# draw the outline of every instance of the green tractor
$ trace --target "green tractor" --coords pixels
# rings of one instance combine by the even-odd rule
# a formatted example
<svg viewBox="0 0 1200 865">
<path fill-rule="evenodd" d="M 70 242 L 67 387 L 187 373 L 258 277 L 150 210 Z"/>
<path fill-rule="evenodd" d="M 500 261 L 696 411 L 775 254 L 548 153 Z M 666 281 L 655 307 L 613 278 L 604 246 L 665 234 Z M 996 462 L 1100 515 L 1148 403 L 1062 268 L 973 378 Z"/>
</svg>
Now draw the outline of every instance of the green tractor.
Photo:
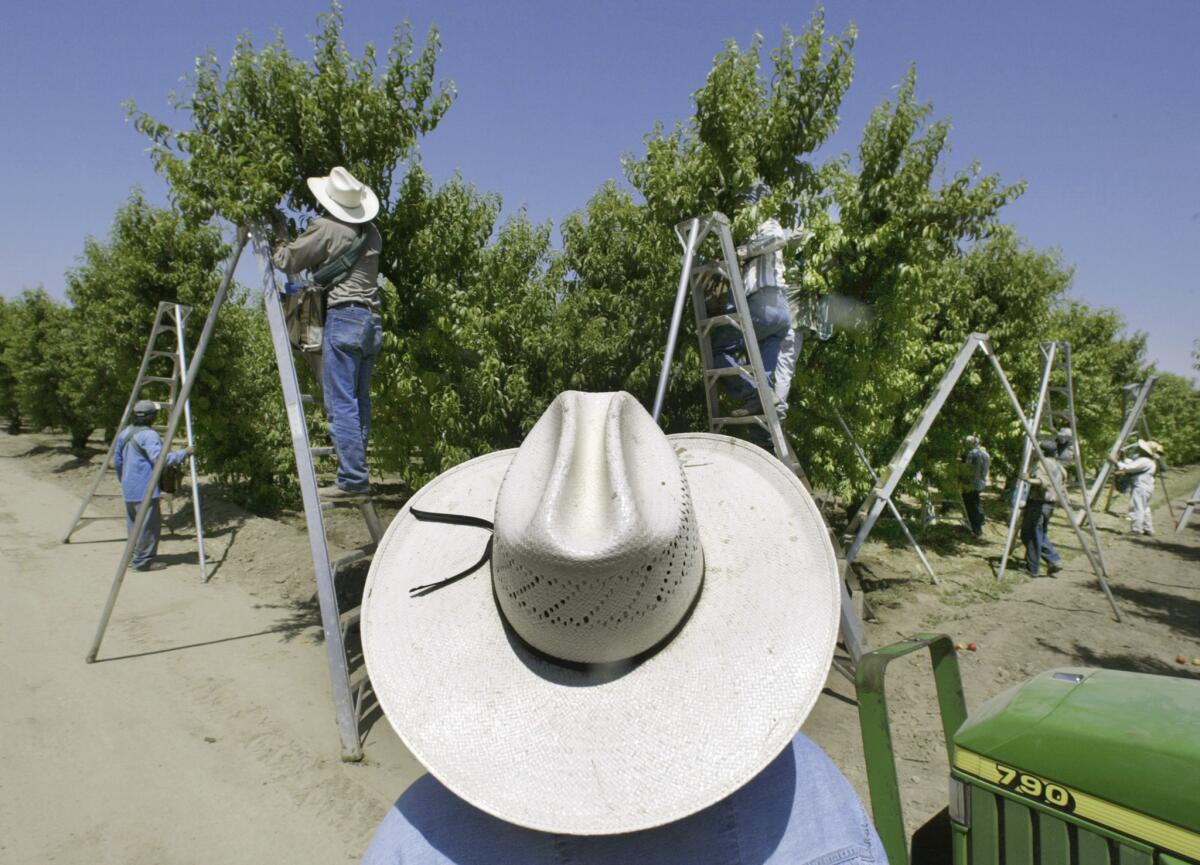
<svg viewBox="0 0 1200 865">
<path fill-rule="evenodd" d="M 871 799 L 876 825 L 892 865 L 910 862 L 886 704 L 884 675 L 890 661 L 926 647 L 930 650 L 950 768 L 948 833 L 943 826 L 939 855 L 921 851 L 914 838 L 912 862 L 951 861 L 956 865 L 1191 865 L 1200 864 L 1200 683 L 1170 677 L 1087 668 L 1051 669 L 990 699 L 972 715 L 967 715 L 955 649 L 947 635 L 923 634 L 864 655 L 857 668 L 856 685 Z"/>
</svg>

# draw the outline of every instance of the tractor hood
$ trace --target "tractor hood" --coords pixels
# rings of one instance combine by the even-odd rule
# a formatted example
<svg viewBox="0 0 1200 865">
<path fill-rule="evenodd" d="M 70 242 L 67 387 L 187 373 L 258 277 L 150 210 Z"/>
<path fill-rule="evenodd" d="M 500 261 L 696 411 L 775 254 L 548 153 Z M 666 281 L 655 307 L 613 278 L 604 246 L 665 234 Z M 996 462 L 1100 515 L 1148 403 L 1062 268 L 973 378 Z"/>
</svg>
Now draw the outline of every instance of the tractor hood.
<svg viewBox="0 0 1200 865">
<path fill-rule="evenodd" d="M 1026 795 L 1050 782 L 1193 831 L 1200 830 L 1200 681 L 1154 675 L 1085 668 L 1059 668 L 1042 674 L 989 700 L 967 720 L 955 736 L 956 766 L 969 772 L 974 764 L 988 764 L 988 775 L 999 774 L 1006 787 L 1027 783 Z"/>
</svg>

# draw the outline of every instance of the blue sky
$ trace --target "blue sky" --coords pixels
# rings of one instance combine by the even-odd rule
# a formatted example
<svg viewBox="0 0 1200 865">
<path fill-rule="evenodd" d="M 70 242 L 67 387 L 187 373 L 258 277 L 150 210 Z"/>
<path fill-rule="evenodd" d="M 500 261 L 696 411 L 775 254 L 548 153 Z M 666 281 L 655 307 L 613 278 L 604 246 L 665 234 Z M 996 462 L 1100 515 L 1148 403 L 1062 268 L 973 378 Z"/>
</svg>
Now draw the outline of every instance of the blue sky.
<svg viewBox="0 0 1200 865">
<path fill-rule="evenodd" d="M 1194 376 L 1189 355 L 1200 328 L 1200 80 L 1195 59 L 1200 39 L 1200 3 L 1195 0 L 1004 2 L 831 2 L 826 8 L 831 29 L 858 24 L 855 80 L 842 108 L 842 127 L 820 155 L 854 150 L 868 115 L 915 62 L 919 94 L 953 122 L 948 171 L 975 160 L 1007 181 L 1026 180 L 1029 191 L 1004 214 L 1037 247 L 1058 247 L 1076 270 L 1074 294 L 1092 304 L 1115 307 L 1149 337 L 1150 355 L 1163 369 Z M 459 97 L 440 127 L 421 144 L 424 163 L 440 181 L 457 170 L 483 190 L 499 192 L 510 211 L 524 205 L 535 220 L 561 221 L 607 179 L 620 176 L 620 155 L 640 151 L 643 135 L 659 120 L 672 125 L 690 114 L 690 100 L 726 39 L 745 44 L 757 30 L 773 46 L 783 25 L 803 29 L 814 5 L 782 2 L 386 2 L 347 0 L 345 36 L 355 53 L 369 40 L 386 49 L 395 23 L 409 18 L 420 35 L 435 22 L 445 43 L 438 74 L 456 83 Z M 0 214 L 3 295 L 40 283 L 57 295 L 88 234 L 103 236 L 131 187 L 141 184 L 153 201 L 165 202 L 165 190 L 145 155 L 145 143 L 124 120 L 123 99 L 168 119 L 167 94 L 208 47 L 227 60 L 238 32 L 248 32 L 259 45 L 278 27 L 298 54 L 327 4 L 310 0 L 70 3 L 48 1 L 7 5 L 0 41 L 0 186 L 10 199 Z"/>
</svg>

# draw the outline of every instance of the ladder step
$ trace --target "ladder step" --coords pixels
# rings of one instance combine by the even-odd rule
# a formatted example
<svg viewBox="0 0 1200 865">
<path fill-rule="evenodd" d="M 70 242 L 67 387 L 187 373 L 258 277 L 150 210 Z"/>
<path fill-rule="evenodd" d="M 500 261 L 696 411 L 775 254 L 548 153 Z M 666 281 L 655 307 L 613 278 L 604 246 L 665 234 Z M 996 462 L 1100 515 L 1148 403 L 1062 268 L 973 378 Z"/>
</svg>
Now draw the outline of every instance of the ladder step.
<svg viewBox="0 0 1200 865">
<path fill-rule="evenodd" d="M 340 625 L 343 635 L 352 627 L 360 621 L 361 617 L 361 606 L 340 614 Z"/>
<path fill-rule="evenodd" d="M 758 423 L 765 423 L 765 415 L 760 414 L 737 417 L 715 417 L 711 419 L 712 424 L 731 425 L 746 425 Z"/>
<path fill-rule="evenodd" d="M 349 498 L 340 498 L 329 500 L 321 500 L 320 507 L 323 512 L 330 511 L 339 506 L 350 506 L 359 507 L 366 503 L 370 503 L 370 497 L 366 495 Z"/>
<path fill-rule="evenodd" d="M 168 357 L 177 361 L 177 354 L 171 351 L 153 350 L 148 354 L 152 357 Z"/>
<path fill-rule="evenodd" d="M 331 571 L 335 576 L 340 569 L 348 565 L 373 555 L 375 551 L 375 545 L 371 544 L 352 551 L 331 561 L 330 565 Z"/>
<path fill-rule="evenodd" d="M 733 314 L 724 314 L 698 320 L 698 324 L 701 328 L 722 325 L 730 325 L 741 328 L 741 323 L 737 316 Z"/>
<path fill-rule="evenodd" d="M 147 376 L 142 379 L 143 383 L 153 382 L 166 383 L 173 383 L 176 379 L 172 376 L 168 377 L 158 376 Z"/>
<path fill-rule="evenodd" d="M 334 449 L 331 445 L 326 447 L 310 447 L 310 454 L 314 457 L 322 457 L 334 455 Z"/>
<path fill-rule="evenodd" d="M 712 378 L 718 378 L 736 375 L 744 374 L 750 378 L 754 377 L 753 369 L 748 366 L 738 366 L 734 366 L 708 369 L 704 371 L 705 375 Z"/>
</svg>

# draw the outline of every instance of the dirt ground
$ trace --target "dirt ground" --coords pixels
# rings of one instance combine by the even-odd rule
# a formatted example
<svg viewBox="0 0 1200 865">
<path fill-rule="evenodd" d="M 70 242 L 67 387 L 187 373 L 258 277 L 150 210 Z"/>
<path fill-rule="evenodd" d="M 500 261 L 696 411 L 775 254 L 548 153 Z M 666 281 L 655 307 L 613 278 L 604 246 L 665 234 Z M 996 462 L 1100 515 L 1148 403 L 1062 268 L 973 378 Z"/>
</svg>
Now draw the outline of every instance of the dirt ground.
<svg viewBox="0 0 1200 865">
<path fill-rule="evenodd" d="M 422 772 L 380 715 L 368 714 L 363 763 L 341 763 L 307 548 L 298 514 L 271 520 L 246 514 L 206 489 L 205 518 L 213 577 L 202 585 L 188 506 L 181 500 L 160 549 L 168 570 L 128 576 L 96 664 L 84 663 L 125 537 L 120 520 L 90 523 L 65 546 L 58 540 L 76 509 L 100 454 L 75 455 L 52 435 L 0 436 L 0 687 L 0 863 L 313 863 L 356 862 L 390 803 Z M 960 653 L 969 708 L 1050 666 L 1100 666 L 1200 679 L 1200 666 L 1176 664 L 1176 655 L 1200 659 L 1200 514 L 1178 535 L 1160 493 L 1155 502 L 1156 538 L 1130 537 L 1119 514 L 1098 517 L 1113 590 L 1126 621 L 1116 621 L 1064 522 L 1052 530 L 1069 561 L 1058 577 L 1030 580 L 1018 568 L 999 583 L 993 575 L 1005 529 L 994 520 L 978 543 L 951 521 L 921 536 L 941 585 L 933 586 L 913 554 L 884 522 L 861 556 L 875 618 L 866 625 L 873 646 L 923 631 L 943 631 L 978 649 Z M 947 770 L 928 661 L 916 655 L 893 665 L 888 686 L 908 823 L 917 826 L 945 805 Z M 843 677 L 831 672 L 826 692 L 804 729 L 827 750 L 865 798 L 866 786 L 853 690 Z M 1176 510 L 1200 477 L 1200 466 L 1167 475 Z M 353 514 L 339 514 L 330 532 L 346 549 L 363 541 Z"/>
</svg>

